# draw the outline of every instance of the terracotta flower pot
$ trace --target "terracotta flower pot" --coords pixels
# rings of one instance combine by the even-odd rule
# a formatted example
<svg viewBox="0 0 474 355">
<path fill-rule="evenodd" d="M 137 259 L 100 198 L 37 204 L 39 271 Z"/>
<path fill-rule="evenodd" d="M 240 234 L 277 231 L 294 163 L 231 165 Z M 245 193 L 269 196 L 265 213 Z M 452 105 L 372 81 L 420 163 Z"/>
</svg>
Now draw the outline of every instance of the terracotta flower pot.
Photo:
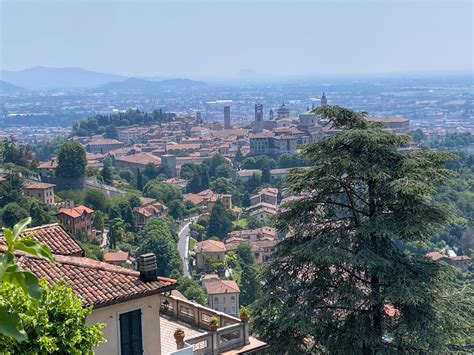
<svg viewBox="0 0 474 355">
<path fill-rule="evenodd" d="M 218 327 L 218 325 L 216 324 L 208 324 L 208 327 L 210 331 L 213 331 L 211 332 L 217 331 Z"/>
<path fill-rule="evenodd" d="M 184 340 L 185 336 L 184 332 L 180 332 L 178 333 L 174 333 L 174 337 L 177 342 L 182 342 Z"/>
<path fill-rule="evenodd" d="M 245 323 L 247 323 L 248 322 L 250 318 L 249 315 L 241 314 L 240 317 L 241 321 Z"/>
</svg>

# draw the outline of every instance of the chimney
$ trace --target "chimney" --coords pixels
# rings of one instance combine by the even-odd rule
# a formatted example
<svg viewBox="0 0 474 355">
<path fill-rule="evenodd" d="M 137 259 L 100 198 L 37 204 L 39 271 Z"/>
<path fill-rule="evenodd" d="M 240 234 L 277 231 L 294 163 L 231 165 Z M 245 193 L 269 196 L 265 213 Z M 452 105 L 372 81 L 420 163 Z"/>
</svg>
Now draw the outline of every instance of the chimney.
<svg viewBox="0 0 474 355">
<path fill-rule="evenodd" d="M 140 273 L 140 280 L 144 282 L 149 282 L 156 281 L 157 275 L 157 270 L 156 257 L 154 253 L 148 253 L 140 256 L 139 259 L 139 264 L 138 269 Z"/>
</svg>

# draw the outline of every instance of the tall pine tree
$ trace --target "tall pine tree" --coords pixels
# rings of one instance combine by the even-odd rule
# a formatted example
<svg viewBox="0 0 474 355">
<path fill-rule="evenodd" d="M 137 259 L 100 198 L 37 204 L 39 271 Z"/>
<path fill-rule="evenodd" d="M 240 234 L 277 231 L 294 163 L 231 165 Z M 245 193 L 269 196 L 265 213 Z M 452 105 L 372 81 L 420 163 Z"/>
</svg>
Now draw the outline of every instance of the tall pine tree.
<svg viewBox="0 0 474 355">
<path fill-rule="evenodd" d="M 431 198 L 439 186 L 448 182 L 451 175 L 442 165 L 454 157 L 450 154 L 426 151 L 407 152 L 400 149 L 408 144 L 407 136 L 389 134 L 366 120 L 365 114 L 333 106 L 318 108 L 317 113 L 329 118 L 332 126 L 337 133 L 305 148 L 304 155 L 314 166 L 308 170 L 298 170 L 290 175 L 289 182 L 292 193 L 303 197 L 289 204 L 278 217 L 277 228 L 289 231 L 292 235 L 280 243 L 262 277 L 262 296 L 256 301 L 254 323 L 257 334 L 272 345 L 274 353 L 307 353 L 368 354 L 398 352 L 443 352 L 463 349 L 467 338 L 472 331 L 473 301 L 455 287 L 452 267 L 404 250 L 405 244 L 427 241 L 453 217 L 447 208 L 435 204 Z"/>
</svg>

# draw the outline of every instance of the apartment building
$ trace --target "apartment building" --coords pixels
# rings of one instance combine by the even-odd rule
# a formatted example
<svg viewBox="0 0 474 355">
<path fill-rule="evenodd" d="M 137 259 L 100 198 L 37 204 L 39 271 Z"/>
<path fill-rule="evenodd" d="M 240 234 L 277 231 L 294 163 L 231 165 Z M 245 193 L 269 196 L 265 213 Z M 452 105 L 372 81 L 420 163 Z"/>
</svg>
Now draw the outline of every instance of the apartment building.
<svg viewBox="0 0 474 355">
<path fill-rule="evenodd" d="M 45 183 L 40 181 L 30 180 L 26 180 L 24 184 L 23 190 L 25 195 L 36 199 L 46 204 L 50 205 L 54 204 L 54 189 L 55 185 L 53 184 Z"/>
</svg>

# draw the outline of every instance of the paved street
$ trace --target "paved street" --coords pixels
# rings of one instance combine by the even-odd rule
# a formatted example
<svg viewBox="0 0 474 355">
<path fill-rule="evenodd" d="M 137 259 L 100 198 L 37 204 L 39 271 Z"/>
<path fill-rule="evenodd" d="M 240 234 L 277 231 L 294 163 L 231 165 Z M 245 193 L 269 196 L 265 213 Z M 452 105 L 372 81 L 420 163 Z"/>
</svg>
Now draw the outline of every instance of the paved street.
<svg viewBox="0 0 474 355">
<path fill-rule="evenodd" d="M 178 244 L 178 249 L 180 256 L 183 261 L 184 267 L 184 275 L 190 277 L 189 269 L 188 256 L 188 248 L 190 229 L 190 225 L 192 222 L 192 220 L 185 224 L 183 228 L 179 231 L 178 235 L 179 239 Z"/>
</svg>

